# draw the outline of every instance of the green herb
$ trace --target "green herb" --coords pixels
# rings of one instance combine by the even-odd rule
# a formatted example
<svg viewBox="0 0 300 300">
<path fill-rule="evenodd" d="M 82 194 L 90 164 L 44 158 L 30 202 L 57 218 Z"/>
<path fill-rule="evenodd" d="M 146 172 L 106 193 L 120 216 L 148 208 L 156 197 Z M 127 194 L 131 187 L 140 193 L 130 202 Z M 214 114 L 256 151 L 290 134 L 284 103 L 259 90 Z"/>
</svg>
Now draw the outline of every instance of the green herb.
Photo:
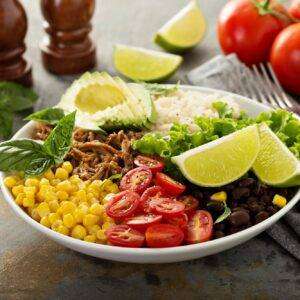
<svg viewBox="0 0 300 300">
<path fill-rule="evenodd" d="M 161 85 L 162 84 L 152 83 L 142 83 L 145 87 L 145 88 L 149 90 L 150 93 L 155 96 L 167 96 L 174 93 L 178 91 L 180 82 L 177 82 L 177 84 L 173 86 Z"/>
<path fill-rule="evenodd" d="M 122 178 L 122 174 L 116 174 L 112 175 L 107 179 L 112 181 L 115 180 L 120 180 Z"/>
<path fill-rule="evenodd" d="M 38 98 L 37 94 L 32 90 L 16 83 L 10 82 L 0 82 L 0 112 L 1 110 L 0 117 L 0 136 L 6 139 L 10 137 L 12 133 L 13 123 L 13 117 L 15 112 L 19 112 L 26 109 L 31 108 Z"/>
<path fill-rule="evenodd" d="M 225 201 L 224 204 L 224 213 L 223 211 L 222 215 L 219 216 L 214 223 L 216 224 L 221 222 L 225 220 L 226 218 L 230 216 L 231 212 L 230 208 L 227 205 Z"/>
<path fill-rule="evenodd" d="M 63 110 L 59 108 L 46 108 L 44 109 L 36 112 L 26 117 L 25 120 L 32 120 L 48 124 L 55 125 L 61 120 L 64 116 L 65 115 Z"/>
<path fill-rule="evenodd" d="M 233 110 L 231 109 L 227 103 L 221 101 L 217 101 L 217 102 L 212 103 L 212 107 L 217 110 L 218 113 L 220 118 L 232 118 L 233 114 Z"/>
<path fill-rule="evenodd" d="M 45 172 L 51 166 L 62 162 L 64 157 L 70 149 L 72 133 L 74 128 L 75 116 L 75 111 L 61 119 L 55 129 L 51 133 L 43 144 L 36 141 L 26 139 L 18 140 L 13 140 L 1 143 L 0 144 L 0 170 L 5 172 L 12 171 L 24 171 L 26 175 L 39 175 Z"/>
</svg>

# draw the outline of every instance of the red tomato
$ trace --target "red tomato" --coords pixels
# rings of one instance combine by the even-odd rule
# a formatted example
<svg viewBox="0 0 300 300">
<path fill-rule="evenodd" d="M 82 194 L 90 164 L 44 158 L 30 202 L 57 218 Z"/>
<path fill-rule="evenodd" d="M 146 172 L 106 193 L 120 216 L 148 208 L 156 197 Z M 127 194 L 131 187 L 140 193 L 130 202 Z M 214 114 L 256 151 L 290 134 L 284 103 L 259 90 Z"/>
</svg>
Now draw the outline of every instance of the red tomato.
<svg viewBox="0 0 300 300">
<path fill-rule="evenodd" d="M 164 192 L 161 187 L 157 186 L 154 186 L 149 188 L 142 194 L 140 202 L 140 206 L 141 210 L 147 213 L 148 213 L 151 211 L 149 205 L 149 204 L 153 199 L 157 199 L 163 197 L 164 193 Z"/>
<path fill-rule="evenodd" d="M 212 236 L 213 224 L 213 220 L 211 215 L 208 211 L 202 210 L 197 210 L 192 216 L 191 214 L 187 227 L 186 242 L 189 244 L 199 243 L 204 242 L 210 240 L 211 236 Z"/>
<path fill-rule="evenodd" d="M 143 234 L 138 231 L 133 229 L 126 225 L 116 225 L 107 230 L 105 233 L 107 237 L 109 243 L 116 246 L 124 247 L 128 247 L 135 248 L 140 247 L 144 244 L 145 237 Z"/>
<path fill-rule="evenodd" d="M 125 174 L 120 183 L 120 186 L 121 190 L 131 190 L 140 194 L 141 193 L 150 185 L 152 179 L 152 175 L 151 170 L 147 167 L 139 167 L 132 170 Z"/>
<path fill-rule="evenodd" d="M 300 0 L 294 0 L 288 10 L 291 16 L 295 18 L 296 19 L 300 19 Z"/>
<path fill-rule="evenodd" d="M 157 224 L 148 227 L 145 233 L 147 246 L 153 248 L 173 247 L 181 245 L 182 241 L 183 241 L 184 237 L 183 231 L 178 227 L 173 225 L 167 224 Z"/>
<path fill-rule="evenodd" d="M 162 219 L 162 216 L 158 215 L 150 214 L 145 214 L 143 215 L 139 215 L 129 218 L 126 220 L 126 224 L 132 228 L 141 232 L 145 232 L 146 229 L 151 225 L 160 223 Z"/>
<path fill-rule="evenodd" d="M 164 166 L 165 165 L 161 162 L 152 158 L 145 156 L 138 155 L 135 159 L 134 161 L 135 165 L 140 166 L 145 166 L 149 168 L 150 168 L 151 172 L 154 174 L 163 170 Z"/>
<path fill-rule="evenodd" d="M 218 21 L 218 35 L 220 46 L 225 54 L 236 53 L 240 60 L 248 65 L 257 64 L 268 60 L 269 55 L 272 44 L 277 35 L 288 23 L 288 18 L 284 12 L 284 8 L 278 4 L 276 8 L 271 8 L 272 2 L 266 9 L 262 8 L 262 2 L 257 2 L 261 4 L 261 13 L 252 0 L 234 0 L 227 3 L 221 11 Z M 281 13 L 281 18 L 267 12 L 267 9 L 271 9 Z"/>
<path fill-rule="evenodd" d="M 159 198 L 154 200 L 150 201 L 149 205 L 150 209 L 153 213 L 159 214 L 163 216 L 168 218 L 176 216 L 182 213 L 183 213 L 185 207 L 183 203 L 175 200 L 171 198 Z"/>
<path fill-rule="evenodd" d="M 186 186 L 174 180 L 170 177 L 163 173 L 158 172 L 155 177 L 155 181 L 157 185 L 161 186 L 164 191 L 168 194 L 173 196 L 177 196 L 181 194 L 185 191 Z"/>
<path fill-rule="evenodd" d="M 295 94 L 300 95 L 300 23 L 296 23 L 288 27 L 281 32 L 276 39 L 272 47 L 270 58 L 271 63 L 274 70 L 280 82 L 286 90 L 290 92 Z"/>
<path fill-rule="evenodd" d="M 194 197 L 190 195 L 185 195 L 181 197 L 178 200 L 184 204 L 185 204 L 185 213 L 189 215 L 189 214 L 193 212 L 197 209 L 199 205 L 199 201 Z"/>
<path fill-rule="evenodd" d="M 106 208 L 106 212 L 109 217 L 116 219 L 122 219 L 126 217 L 132 216 L 137 209 L 139 205 L 140 200 L 140 196 L 136 193 L 132 191 L 124 191 L 115 195 L 112 199 L 108 204 Z"/>
<path fill-rule="evenodd" d="M 177 216 L 171 218 L 167 218 L 166 221 L 168 223 L 172 225 L 177 226 L 183 230 L 185 230 L 187 226 L 188 222 L 188 218 L 187 214 L 184 213 Z"/>
</svg>

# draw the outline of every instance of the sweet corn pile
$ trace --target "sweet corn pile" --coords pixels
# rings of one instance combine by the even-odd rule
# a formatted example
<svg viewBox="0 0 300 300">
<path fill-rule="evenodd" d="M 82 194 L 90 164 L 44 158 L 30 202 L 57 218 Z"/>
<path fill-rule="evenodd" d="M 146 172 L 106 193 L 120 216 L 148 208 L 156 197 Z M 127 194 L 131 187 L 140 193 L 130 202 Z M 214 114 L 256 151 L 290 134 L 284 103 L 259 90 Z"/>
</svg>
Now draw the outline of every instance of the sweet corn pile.
<svg viewBox="0 0 300 300">
<path fill-rule="evenodd" d="M 24 179 L 20 176 L 14 175 L 5 178 L 5 184 L 11 191 L 17 204 L 23 208 L 32 218 L 48 228 L 60 233 L 71 237 L 89 242 L 100 243 L 106 243 L 105 229 L 106 230 L 115 224 L 113 220 L 105 214 L 105 204 L 109 201 L 110 195 L 118 192 L 118 186 L 110 180 L 105 180 L 83 181 L 76 175 L 71 176 L 73 168 L 71 163 L 66 161 L 53 173 L 51 169 L 46 172 L 40 177 L 35 177 Z"/>
</svg>

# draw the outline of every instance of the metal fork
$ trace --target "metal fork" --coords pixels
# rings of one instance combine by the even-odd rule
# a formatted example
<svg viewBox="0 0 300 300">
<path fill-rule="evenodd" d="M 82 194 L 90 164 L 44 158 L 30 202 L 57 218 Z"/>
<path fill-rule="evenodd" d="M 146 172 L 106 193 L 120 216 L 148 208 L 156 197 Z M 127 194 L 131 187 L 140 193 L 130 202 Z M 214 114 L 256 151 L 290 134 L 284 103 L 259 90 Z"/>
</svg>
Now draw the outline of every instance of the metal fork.
<svg viewBox="0 0 300 300">
<path fill-rule="evenodd" d="M 264 64 L 260 64 L 251 68 L 251 69 L 241 64 L 240 66 L 236 65 L 234 68 L 234 71 L 231 78 L 231 82 L 236 88 L 238 90 L 245 95 L 257 101 L 271 106 L 274 108 L 280 108 L 291 111 L 297 114 L 300 114 L 300 105 L 291 100 L 287 94 L 285 93 L 278 80 L 274 72 L 270 63 Z"/>
</svg>

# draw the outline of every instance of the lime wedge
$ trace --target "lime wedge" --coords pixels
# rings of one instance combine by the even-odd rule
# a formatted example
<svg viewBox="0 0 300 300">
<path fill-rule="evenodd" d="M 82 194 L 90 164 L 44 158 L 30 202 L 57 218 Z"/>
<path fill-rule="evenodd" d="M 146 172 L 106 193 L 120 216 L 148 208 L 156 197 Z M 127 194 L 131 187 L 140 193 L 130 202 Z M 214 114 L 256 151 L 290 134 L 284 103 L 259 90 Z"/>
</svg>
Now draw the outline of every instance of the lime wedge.
<svg viewBox="0 0 300 300">
<path fill-rule="evenodd" d="M 172 54 L 162 53 L 157 51 L 149 50 L 142 48 L 134 47 L 123 45 L 116 45 L 114 52 L 114 63 L 116 68 L 120 73 L 129 78 L 136 81 L 157 82 L 164 80 L 170 77 L 177 69 L 180 65 L 182 61 L 182 57 Z"/>
<path fill-rule="evenodd" d="M 261 147 L 259 153 L 255 162 L 254 161 L 253 169 L 258 178 L 265 183 L 270 185 L 282 187 L 288 187 L 293 186 L 300 185 L 300 163 L 297 159 L 272 131 L 266 124 L 262 124 L 259 128 L 259 132 L 261 141 Z"/>
<path fill-rule="evenodd" d="M 181 53 L 196 46 L 203 38 L 205 34 L 206 28 L 206 22 L 200 9 L 196 1 L 192 1 L 185 7 L 168 22 L 162 27 L 154 37 L 154 41 L 160 46 L 170 52 Z"/>
<path fill-rule="evenodd" d="M 216 187 L 225 185 L 236 180 L 245 174 L 252 166 L 258 154 L 260 147 L 260 142 L 258 130 L 256 125 L 253 125 L 211 142 L 188 151 L 178 156 L 172 158 L 172 161 L 178 166 L 185 177 L 196 185 L 210 187 Z"/>
</svg>

